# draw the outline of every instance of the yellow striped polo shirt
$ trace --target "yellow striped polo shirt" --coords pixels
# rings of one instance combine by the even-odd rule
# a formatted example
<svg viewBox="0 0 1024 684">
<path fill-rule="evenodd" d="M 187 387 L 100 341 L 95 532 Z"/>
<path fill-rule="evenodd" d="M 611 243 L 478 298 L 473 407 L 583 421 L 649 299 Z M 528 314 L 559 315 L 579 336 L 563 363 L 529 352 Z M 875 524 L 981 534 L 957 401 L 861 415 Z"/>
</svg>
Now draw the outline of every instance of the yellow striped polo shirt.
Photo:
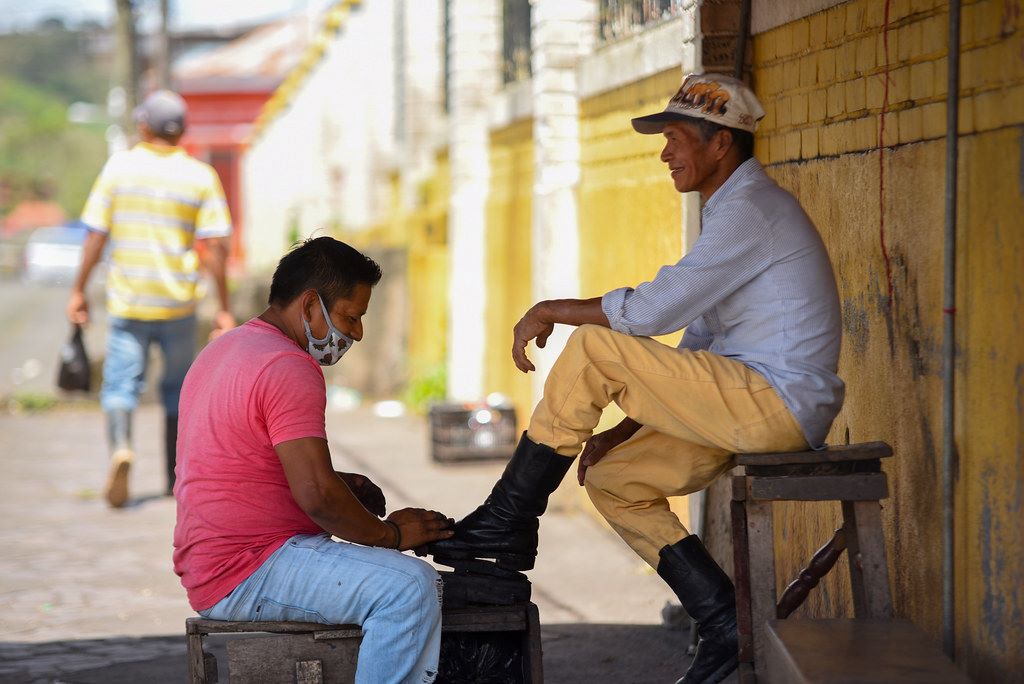
<svg viewBox="0 0 1024 684">
<path fill-rule="evenodd" d="M 111 155 L 96 181 L 83 210 L 82 221 L 92 230 L 109 234 L 110 252 L 107 286 L 108 311 L 113 316 L 141 320 L 170 320 L 187 316 L 194 312 L 199 277 L 198 258 L 193 246 L 197 239 L 223 237 L 231 234 L 231 221 L 219 178 L 211 166 L 191 157 L 180 147 L 161 147 L 142 142 L 131 149 Z"/>
</svg>

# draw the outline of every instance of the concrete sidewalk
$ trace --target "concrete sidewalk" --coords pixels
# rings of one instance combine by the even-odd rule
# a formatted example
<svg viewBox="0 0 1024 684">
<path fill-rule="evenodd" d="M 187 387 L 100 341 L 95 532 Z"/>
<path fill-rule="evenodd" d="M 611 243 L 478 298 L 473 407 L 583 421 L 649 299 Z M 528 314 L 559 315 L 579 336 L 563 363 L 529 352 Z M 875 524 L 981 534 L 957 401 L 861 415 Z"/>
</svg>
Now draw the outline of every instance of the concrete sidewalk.
<svg viewBox="0 0 1024 684">
<path fill-rule="evenodd" d="M 0 682 L 181 682 L 186 678 L 184 619 L 194 615 L 171 568 L 171 540 L 175 513 L 173 500 L 162 496 L 161 418 L 158 407 L 146 406 L 137 415 L 138 462 L 132 474 L 132 500 L 124 510 L 110 511 L 99 496 L 106 470 L 102 417 L 96 408 L 59 409 L 36 415 L 0 415 L 0 542 L 5 551 L 0 558 Z M 530 573 L 543 627 L 545 679 L 549 682 L 673 682 L 685 669 L 686 632 L 670 632 L 659 625 L 661 607 L 674 596 L 620 540 L 583 513 L 554 505 L 542 521 L 539 566 Z M 425 422 L 415 417 L 382 419 L 363 408 L 353 412 L 328 414 L 328 430 L 336 469 L 366 473 L 386 491 L 389 510 L 406 506 L 430 507 L 459 518 L 483 500 L 504 465 L 499 463 L 437 465 L 429 460 Z M 224 641 L 213 638 L 213 650 L 223 655 Z M 226 660 L 221 659 L 222 680 L 226 679 Z M 569 477 L 564 487 L 577 486 Z"/>
</svg>

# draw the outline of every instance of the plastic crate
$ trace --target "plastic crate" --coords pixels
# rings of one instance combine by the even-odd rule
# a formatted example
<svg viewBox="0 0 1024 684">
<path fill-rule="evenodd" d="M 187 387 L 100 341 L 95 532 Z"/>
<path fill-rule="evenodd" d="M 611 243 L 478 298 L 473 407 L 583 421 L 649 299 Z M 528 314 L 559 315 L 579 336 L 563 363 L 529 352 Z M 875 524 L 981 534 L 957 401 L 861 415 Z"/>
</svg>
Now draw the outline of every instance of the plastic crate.
<svg viewBox="0 0 1024 684">
<path fill-rule="evenodd" d="M 510 459 L 518 438 L 514 408 L 508 406 L 494 407 L 486 405 L 448 404 L 435 404 L 429 410 L 431 457 L 438 462 L 448 462 L 461 460 Z"/>
</svg>

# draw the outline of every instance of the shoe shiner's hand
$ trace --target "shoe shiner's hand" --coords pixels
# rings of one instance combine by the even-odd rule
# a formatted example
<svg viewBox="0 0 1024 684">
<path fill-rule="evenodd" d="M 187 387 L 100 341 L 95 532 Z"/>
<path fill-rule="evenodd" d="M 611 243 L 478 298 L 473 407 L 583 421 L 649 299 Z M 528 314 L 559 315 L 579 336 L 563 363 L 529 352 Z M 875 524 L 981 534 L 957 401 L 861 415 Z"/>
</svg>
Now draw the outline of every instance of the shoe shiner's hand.
<svg viewBox="0 0 1024 684">
<path fill-rule="evenodd" d="M 382 490 L 367 477 L 356 473 L 344 473 L 335 471 L 339 477 L 343 480 L 355 496 L 366 509 L 378 517 L 384 517 L 386 513 L 386 500 Z"/>
<path fill-rule="evenodd" d="M 580 486 L 584 486 L 587 468 L 596 464 L 605 457 L 610 450 L 631 438 L 642 425 L 627 417 L 615 427 L 592 436 L 587 442 L 580 456 L 578 467 L 577 478 Z"/>
<path fill-rule="evenodd" d="M 532 307 L 520 320 L 514 327 L 513 332 L 514 338 L 512 350 L 512 357 L 517 368 L 525 373 L 536 370 L 535 365 L 526 357 L 526 347 L 529 341 L 536 339 L 537 348 L 544 348 L 549 337 L 553 331 L 554 325 L 542 316 L 540 304 Z"/>
<path fill-rule="evenodd" d="M 449 538 L 454 535 L 451 519 L 436 511 L 414 508 L 405 508 L 394 512 L 386 519 L 398 526 L 401 536 L 398 548 L 403 551 L 423 546 L 431 542 Z"/>
</svg>

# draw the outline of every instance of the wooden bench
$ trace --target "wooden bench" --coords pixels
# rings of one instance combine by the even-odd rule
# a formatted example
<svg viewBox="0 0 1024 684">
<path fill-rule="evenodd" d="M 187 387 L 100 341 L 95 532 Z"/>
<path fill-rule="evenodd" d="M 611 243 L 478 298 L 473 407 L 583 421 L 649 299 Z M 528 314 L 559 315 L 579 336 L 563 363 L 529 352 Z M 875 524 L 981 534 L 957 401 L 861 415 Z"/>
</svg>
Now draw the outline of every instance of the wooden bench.
<svg viewBox="0 0 1024 684">
<path fill-rule="evenodd" d="M 836 619 L 832 620 L 770 620 L 766 625 L 766 641 L 763 665 L 758 668 L 758 680 L 770 684 L 822 684 L 838 682 L 845 684 L 873 684 L 880 682 L 895 684 L 968 684 L 968 680 L 917 627 L 905 620 Z"/>
<path fill-rule="evenodd" d="M 218 663 L 213 655 L 204 651 L 203 638 L 211 634 L 246 635 L 228 641 L 228 678 L 233 683 L 273 684 L 277 682 L 305 684 L 337 684 L 354 682 L 358 651 L 362 636 L 359 626 L 293 622 L 236 622 L 189 618 L 186 624 L 190 684 L 212 684 L 218 681 Z M 458 683 L 480 681 L 494 681 L 542 684 L 543 678 L 538 610 L 532 602 L 508 606 L 473 606 L 443 609 L 441 655 L 437 682 Z"/>
<path fill-rule="evenodd" d="M 809 592 L 834 565 L 843 551 L 847 551 L 856 618 L 888 619 L 893 617 L 884 537 L 881 526 L 880 501 L 888 496 L 886 475 L 881 469 L 881 459 L 892 455 L 892 449 L 883 442 L 870 442 L 802 452 L 737 455 L 736 463 L 743 468 L 743 475 L 734 475 L 731 507 L 739 637 L 740 681 L 753 681 L 755 669 L 760 671 L 766 652 L 766 624 L 770 619 L 784 619 L 803 602 Z M 814 556 L 808 565 L 787 588 L 780 601 L 776 601 L 776 586 L 772 505 L 773 501 L 834 501 L 842 502 L 843 525 Z"/>
</svg>

